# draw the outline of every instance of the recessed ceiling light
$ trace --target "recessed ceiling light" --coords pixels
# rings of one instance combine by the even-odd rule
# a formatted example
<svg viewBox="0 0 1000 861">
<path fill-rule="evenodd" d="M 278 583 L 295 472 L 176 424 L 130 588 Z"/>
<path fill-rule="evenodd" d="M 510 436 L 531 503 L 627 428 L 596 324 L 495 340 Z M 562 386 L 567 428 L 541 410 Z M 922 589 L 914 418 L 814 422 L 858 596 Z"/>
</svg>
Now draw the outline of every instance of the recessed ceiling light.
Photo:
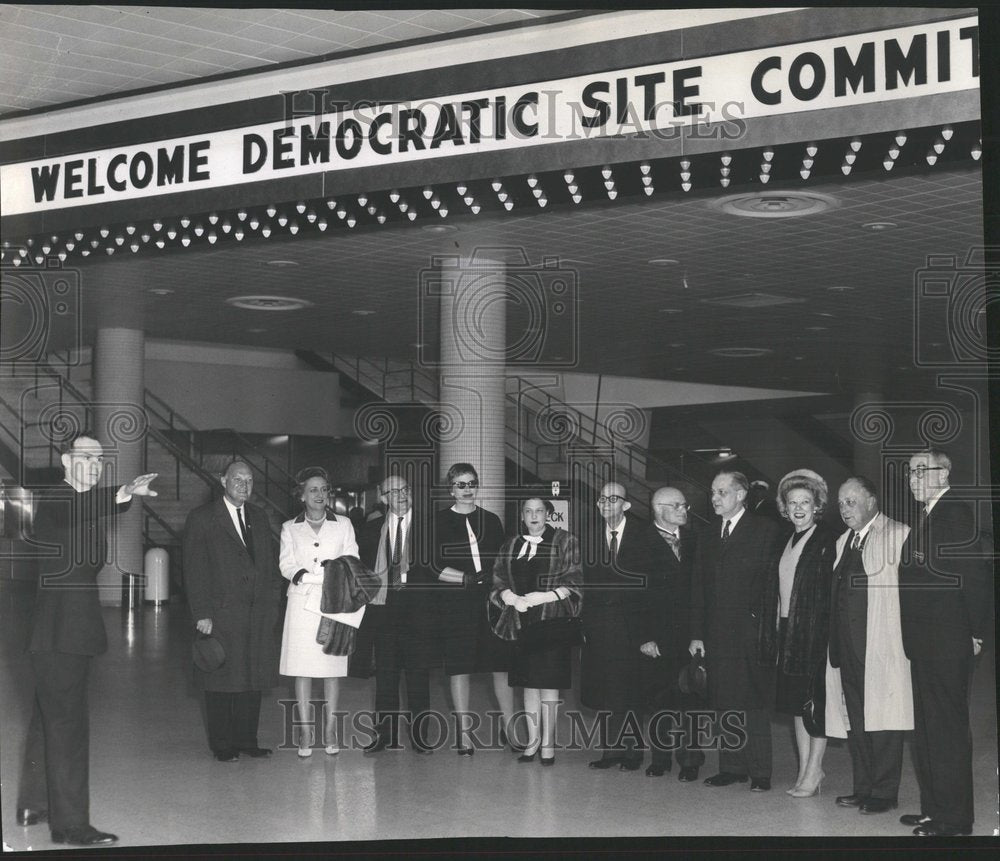
<svg viewBox="0 0 1000 861">
<path fill-rule="evenodd" d="M 756 192 L 729 196 L 711 201 L 709 207 L 730 215 L 754 218 L 786 218 L 818 214 L 837 207 L 840 202 L 832 196 L 811 192 L 786 191 L 782 192 Z"/>
<path fill-rule="evenodd" d="M 669 314 L 678 314 L 683 313 L 682 309 L 676 308 L 666 307 L 664 308 L 660 308 L 659 311 L 660 313 Z"/>
<path fill-rule="evenodd" d="M 817 312 L 816 315 L 821 317 L 828 318 L 832 318 L 836 316 L 832 313 L 828 312 Z"/>
<path fill-rule="evenodd" d="M 675 265 L 680 264 L 678 260 L 671 258 L 659 257 L 661 258 L 654 258 L 647 261 L 649 265 L 664 266 Z"/>
<path fill-rule="evenodd" d="M 249 295 L 233 297 L 226 300 L 227 304 L 246 309 L 261 311 L 291 311 L 311 306 L 313 303 L 303 299 L 291 297 L 268 295 Z"/>
<path fill-rule="evenodd" d="M 808 331 L 823 331 L 827 330 L 827 326 L 810 326 L 805 328 Z"/>
<path fill-rule="evenodd" d="M 258 327 L 253 328 L 248 328 L 246 331 L 249 333 L 262 333 L 267 331 L 266 328 Z"/>
<path fill-rule="evenodd" d="M 846 285 L 837 285 L 826 288 L 829 292 L 842 292 L 851 291 L 855 289 L 854 287 Z"/>
<path fill-rule="evenodd" d="M 426 343 L 419 342 L 415 342 L 410 344 L 411 347 L 418 348 L 422 348 L 428 345 L 424 344 Z"/>
<path fill-rule="evenodd" d="M 288 260 L 282 260 L 273 260 L 267 261 L 265 265 L 277 268 L 281 268 L 294 267 L 299 265 L 298 261 Z"/>
<path fill-rule="evenodd" d="M 883 231 L 892 229 L 897 227 L 897 224 L 889 221 L 875 221 L 862 224 L 862 227 L 873 231 Z"/>
<path fill-rule="evenodd" d="M 351 313 L 355 315 L 362 316 L 366 316 L 375 314 L 376 312 L 372 310 L 368 309 L 354 309 Z"/>
<path fill-rule="evenodd" d="M 454 225 L 449 225 L 440 224 L 436 225 L 425 225 L 421 227 L 422 230 L 431 233 L 448 233 L 457 231 L 459 229 Z"/>
<path fill-rule="evenodd" d="M 799 355 L 793 356 L 793 360 L 798 361 L 802 361 L 806 357 Z"/>
<path fill-rule="evenodd" d="M 148 291 L 156 295 L 163 296 L 168 295 L 174 293 L 174 290 L 167 288 L 154 288 Z"/>
</svg>

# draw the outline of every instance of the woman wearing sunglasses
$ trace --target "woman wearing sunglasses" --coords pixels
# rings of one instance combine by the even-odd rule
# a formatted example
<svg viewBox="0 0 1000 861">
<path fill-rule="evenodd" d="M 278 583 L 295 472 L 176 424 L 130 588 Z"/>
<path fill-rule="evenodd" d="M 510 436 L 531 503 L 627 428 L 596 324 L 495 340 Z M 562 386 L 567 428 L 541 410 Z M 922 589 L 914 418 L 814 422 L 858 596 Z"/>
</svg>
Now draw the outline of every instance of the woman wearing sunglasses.
<svg viewBox="0 0 1000 861">
<path fill-rule="evenodd" d="M 480 477 L 470 463 L 459 462 L 449 469 L 446 479 L 454 504 L 438 512 L 435 518 L 435 569 L 441 582 L 452 586 L 441 590 L 438 606 L 445 672 L 449 677 L 454 710 L 458 714 L 457 743 L 459 755 L 473 755 L 474 747 L 467 742 L 468 721 L 462 717 L 469 712 L 470 674 L 480 672 L 492 672 L 494 693 L 504 716 L 504 732 L 501 737 L 505 742 L 514 712 L 513 694 L 506 677 L 512 662 L 511 646 L 493 635 L 488 622 L 486 607 L 491 586 L 494 561 L 504 539 L 503 528 L 498 517 L 476 505 Z"/>
</svg>

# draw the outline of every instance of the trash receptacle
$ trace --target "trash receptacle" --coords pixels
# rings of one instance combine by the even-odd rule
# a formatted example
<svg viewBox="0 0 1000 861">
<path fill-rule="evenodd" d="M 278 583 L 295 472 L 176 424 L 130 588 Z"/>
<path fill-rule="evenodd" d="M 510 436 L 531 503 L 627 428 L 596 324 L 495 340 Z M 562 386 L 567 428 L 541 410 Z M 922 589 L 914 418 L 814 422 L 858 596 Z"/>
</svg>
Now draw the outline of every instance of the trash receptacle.
<svg viewBox="0 0 1000 861">
<path fill-rule="evenodd" d="M 167 551 L 162 548 L 152 548 L 146 552 L 144 559 L 145 577 L 145 601 L 159 605 L 169 600 L 169 557 Z"/>
</svg>

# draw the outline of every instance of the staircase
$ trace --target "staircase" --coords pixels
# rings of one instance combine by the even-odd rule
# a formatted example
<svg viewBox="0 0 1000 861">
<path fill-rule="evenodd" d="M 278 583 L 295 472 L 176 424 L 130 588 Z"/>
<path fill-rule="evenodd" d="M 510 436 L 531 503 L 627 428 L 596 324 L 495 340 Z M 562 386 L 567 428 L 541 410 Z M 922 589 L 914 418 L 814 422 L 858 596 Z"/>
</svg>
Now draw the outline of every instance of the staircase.
<svg viewBox="0 0 1000 861">
<path fill-rule="evenodd" d="M 614 465 L 614 478 L 625 486 L 635 514 L 651 520 L 650 502 L 653 491 L 668 482 L 689 495 L 708 493 L 708 488 L 685 472 L 679 463 L 672 463 L 655 458 L 644 448 L 629 442 L 629 431 L 646 418 L 640 414 L 617 413 L 600 421 L 555 397 L 530 381 L 517 376 L 507 376 L 505 397 L 505 455 L 513 463 L 521 481 L 577 480 L 590 489 L 592 496 L 602 480 L 601 467 L 611 461 Z M 431 410 L 440 404 L 438 377 L 412 363 L 296 351 L 296 355 L 314 367 L 338 372 L 388 403 L 419 403 Z M 660 478 L 652 483 L 646 477 L 652 471 Z"/>
<path fill-rule="evenodd" d="M 288 517 L 289 490 L 294 481 L 287 471 L 250 441 L 234 431 L 224 430 L 228 450 L 206 454 L 200 449 L 199 430 L 149 390 L 145 390 L 144 407 L 148 423 L 143 439 L 143 472 L 159 473 L 154 487 L 159 495 L 143 500 L 143 534 L 145 545 L 180 549 L 182 527 L 189 511 L 212 498 L 220 487 L 219 475 L 227 462 L 236 457 L 246 460 L 258 476 L 252 500 L 266 511 L 276 538 L 280 533 L 280 524 Z M 70 427 L 85 428 L 94 425 L 91 398 L 90 362 L 65 354 L 54 354 L 42 362 L 0 366 L 0 476 L 4 471 L 15 484 L 57 480 L 62 474 L 58 445 L 51 440 Z M 171 552 L 172 558 L 180 559 L 180 552 Z"/>
</svg>

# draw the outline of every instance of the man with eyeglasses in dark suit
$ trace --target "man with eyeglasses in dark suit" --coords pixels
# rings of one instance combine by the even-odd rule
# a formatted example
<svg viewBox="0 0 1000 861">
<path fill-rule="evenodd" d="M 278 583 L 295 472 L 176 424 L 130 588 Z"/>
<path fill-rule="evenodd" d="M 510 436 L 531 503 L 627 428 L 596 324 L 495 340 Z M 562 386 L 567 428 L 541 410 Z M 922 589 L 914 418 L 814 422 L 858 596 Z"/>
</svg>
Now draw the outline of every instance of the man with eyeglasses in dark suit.
<svg viewBox="0 0 1000 861">
<path fill-rule="evenodd" d="M 916 826 L 913 833 L 918 836 L 955 836 L 971 834 L 974 817 L 971 738 L 969 716 L 969 693 L 974 657 L 980 654 L 986 630 L 990 627 L 994 597 L 989 567 L 982 551 L 975 511 L 950 490 L 951 460 L 944 451 L 929 449 L 911 456 L 908 466 L 908 482 L 914 498 L 922 506 L 904 551 L 899 583 L 903 646 L 911 663 L 914 713 L 913 758 L 920 791 L 921 812 L 900 817 L 903 824 Z"/>
<path fill-rule="evenodd" d="M 400 711 L 400 680 L 405 675 L 407 710 L 411 747 L 418 754 L 432 753 L 421 737 L 418 716 L 430 708 L 429 671 L 435 662 L 436 653 L 428 586 L 432 577 L 422 562 L 420 551 L 425 537 L 413 506 L 412 491 L 406 480 L 398 475 L 389 475 L 379 486 L 380 499 L 388 506 L 385 518 L 364 524 L 358 537 L 361 560 L 381 577 L 382 586 L 373 601 L 368 604 L 358 637 L 358 650 L 374 650 L 375 682 L 376 736 L 365 748 L 365 754 L 373 755 L 387 749 L 398 749 L 398 718 Z"/>
<path fill-rule="evenodd" d="M 677 683 L 680 671 L 688 660 L 692 576 L 697 544 L 696 534 L 688 524 L 688 504 L 682 492 L 675 487 L 662 487 L 654 493 L 651 504 L 655 522 L 649 527 L 650 545 L 649 585 L 640 620 L 641 679 L 646 708 L 651 714 L 647 733 L 653 760 L 646 770 L 646 776 L 661 776 L 672 768 L 671 744 L 680 731 L 685 732 L 677 753 L 680 782 L 691 782 L 697 779 L 699 770 L 705 759 L 704 752 L 690 749 L 692 739 L 683 722 L 686 709 L 697 707 L 690 694 L 682 693 Z M 665 715 L 666 710 L 680 712 L 682 723 L 678 725 Z"/>
</svg>

